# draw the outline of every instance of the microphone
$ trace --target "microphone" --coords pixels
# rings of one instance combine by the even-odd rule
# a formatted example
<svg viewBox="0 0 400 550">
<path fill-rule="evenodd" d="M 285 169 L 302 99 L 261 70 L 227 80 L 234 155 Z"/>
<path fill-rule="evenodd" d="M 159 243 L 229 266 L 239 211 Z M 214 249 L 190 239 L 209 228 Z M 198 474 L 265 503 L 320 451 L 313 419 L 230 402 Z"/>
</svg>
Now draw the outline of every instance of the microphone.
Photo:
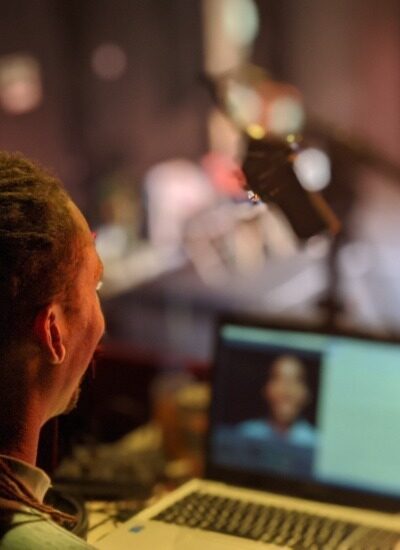
<svg viewBox="0 0 400 550">
<path fill-rule="evenodd" d="M 331 235 L 335 235 L 340 231 L 341 223 L 334 212 L 321 193 L 307 191 L 299 182 L 293 166 L 297 154 L 298 144 L 288 142 L 282 139 L 272 137 L 256 139 L 245 133 L 245 154 L 242 169 L 246 181 L 245 186 L 265 203 L 274 203 L 283 211 L 297 236 L 303 241 L 321 232 L 328 231 Z"/>
<path fill-rule="evenodd" d="M 264 202 L 276 204 L 286 216 L 292 228 L 299 239 L 304 240 L 324 231 L 336 236 L 342 225 L 335 213 L 320 192 L 306 190 L 299 181 L 294 170 L 293 164 L 300 149 L 299 142 L 290 142 L 277 134 L 270 134 L 258 139 L 251 136 L 234 118 L 224 95 L 224 83 L 229 74 L 221 75 L 215 77 L 202 73 L 199 77 L 200 82 L 207 89 L 212 101 L 242 135 L 244 143 L 244 159 L 242 163 L 242 172 L 245 178 L 245 187 Z"/>
</svg>

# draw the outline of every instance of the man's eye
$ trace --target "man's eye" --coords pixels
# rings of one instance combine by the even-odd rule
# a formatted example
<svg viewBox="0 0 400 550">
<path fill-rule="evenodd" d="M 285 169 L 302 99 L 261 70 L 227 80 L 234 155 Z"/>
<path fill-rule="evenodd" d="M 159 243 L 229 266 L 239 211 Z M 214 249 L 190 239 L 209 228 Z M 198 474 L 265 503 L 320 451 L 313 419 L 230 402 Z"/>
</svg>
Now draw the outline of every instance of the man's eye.
<svg viewBox="0 0 400 550">
<path fill-rule="evenodd" d="M 99 289 L 101 289 L 103 285 L 103 281 L 99 281 L 96 287 L 96 290 L 97 292 L 101 290 Z"/>
</svg>

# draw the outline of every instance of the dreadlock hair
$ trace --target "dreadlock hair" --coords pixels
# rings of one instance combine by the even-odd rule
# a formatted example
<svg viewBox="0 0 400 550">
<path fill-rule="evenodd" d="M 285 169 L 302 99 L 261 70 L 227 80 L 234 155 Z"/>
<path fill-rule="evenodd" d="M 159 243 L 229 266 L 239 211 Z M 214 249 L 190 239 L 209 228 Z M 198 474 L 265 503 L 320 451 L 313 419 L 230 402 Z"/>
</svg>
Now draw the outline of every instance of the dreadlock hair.
<svg viewBox="0 0 400 550">
<path fill-rule="evenodd" d="M 59 181 L 38 165 L 26 159 L 22 155 L 0 152 L 0 349 L 5 351 L 26 335 L 38 311 L 57 296 L 67 296 L 69 287 L 74 277 L 77 259 L 76 233 L 77 229 L 68 207 L 68 196 Z"/>
<path fill-rule="evenodd" d="M 15 476 L 5 460 L 0 457 L 0 532 L 10 521 L 14 513 L 24 510 L 24 506 L 31 508 L 48 515 L 54 521 L 68 528 L 73 527 L 76 522 L 75 516 L 59 511 L 50 506 L 38 501 L 24 483 Z"/>
<path fill-rule="evenodd" d="M 20 397 L 18 387 L 24 382 L 15 380 L 16 372 L 7 366 L 11 357 L 29 337 L 30 330 L 38 312 L 56 298 L 63 302 L 65 313 L 69 312 L 69 297 L 80 256 L 77 237 L 79 230 L 68 206 L 69 198 L 59 181 L 38 165 L 26 159 L 21 154 L 11 154 L 0 151 L 0 395 L 0 416 L 1 422 L 0 445 L 7 445 L 7 439 L 19 430 L 12 408 Z M 39 502 L 12 472 L 4 461 L 0 460 L 0 520 L 8 511 L 17 509 L 24 504 L 48 514 L 58 522 L 73 520 L 54 509 Z"/>
</svg>

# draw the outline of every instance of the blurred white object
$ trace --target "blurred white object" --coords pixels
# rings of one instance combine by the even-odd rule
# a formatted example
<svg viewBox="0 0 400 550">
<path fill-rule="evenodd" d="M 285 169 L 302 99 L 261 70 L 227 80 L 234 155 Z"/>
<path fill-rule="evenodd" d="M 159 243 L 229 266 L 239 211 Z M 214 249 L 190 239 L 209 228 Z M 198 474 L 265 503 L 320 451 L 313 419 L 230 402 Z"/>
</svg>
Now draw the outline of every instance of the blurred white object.
<svg viewBox="0 0 400 550">
<path fill-rule="evenodd" d="M 184 227 L 188 220 L 201 211 L 211 206 L 216 201 L 216 195 L 209 181 L 201 168 L 196 164 L 184 159 L 173 159 L 157 165 L 148 171 L 145 180 L 145 188 L 147 203 L 149 237 L 151 244 L 159 248 L 179 249 L 182 244 Z"/>
<path fill-rule="evenodd" d="M 372 246 L 366 242 L 359 241 L 355 241 L 347 244 L 340 249 L 339 258 L 340 266 L 343 271 L 344 276 L 349 277 L 356 278 L 364 276 L 373 268 L 374 260 L 374 254 Z M 383 258 L 379 258 L 381 262 Z"/>
<path fill-rule="evenodd" d="M 223 27 L 227 35 L 235 43 L 243 47 L 247 46 L 252 43 L 258 34 L 259 26 L 259 16 L 257 7 L 254 0 L 225 0 L 223 3 L 222 14 L 222 19 Z"/>
<path fill-rule="evenodd" d="M 293 164 L 293 168 L 300 183 L 307 190 L 313 192 L 320 191 L 329 185 L 331 178 L 331 164 L 328 155 L 322 150 L 315 148 L 308 148 L 299 152 L 296 156 Z"/>
<path fill-rule="evenodd" d="M 96 233 L 96 247 L 100 256 L 105 262 L 123 257 L 127 253 L 129 238 L 126 230 L 123 226 L 115 224 L 108 224 L 100 226 Z"/>
<path fill-rule="evenodd" d="M 259 18 L 257 8 L 254 0 L 203 0 L 205 69 L 208 74 L 220 74 L 238 67 L 249 55 L 251 48 L 251 44 L 257 35 L 259 26 Z"/>
<path fill-rule="evenodd" d="M 151 281 L 164 274 L 181 268 L 186 262 L 184 256 L 171 250 L 163 250 L 144 244 L 135 248 L 127 255 L 104 262 L 105 266 L 103 285 L 100 292 L 102 296 L 108 298 L 130 290 L 141 284 Z"/>
</svg>

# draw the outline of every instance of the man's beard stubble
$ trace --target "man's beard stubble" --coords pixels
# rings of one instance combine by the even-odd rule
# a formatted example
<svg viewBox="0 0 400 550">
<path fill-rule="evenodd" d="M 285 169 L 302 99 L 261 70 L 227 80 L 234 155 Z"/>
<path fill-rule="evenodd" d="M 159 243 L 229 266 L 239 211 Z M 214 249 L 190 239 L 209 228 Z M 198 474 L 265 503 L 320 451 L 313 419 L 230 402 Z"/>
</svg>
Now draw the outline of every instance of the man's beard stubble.
<svg viewBox="0 0 400 550">
<path fill-rule="evenodd" d="M 87 368 L 79 383 L 78 387 L 76 389 L 73 393 L 63 413 L 60 414 L 66 415 L 73 411 L 78 405 L 79 399 L 81 392 L 81 387 L 85 377 L 88 373 L 89 370 L 93 379 L 95 375 L 96 359 L 102 356 L 103 348 L 100 343 L 99 343 Z"/>
<path fill-rule="evenodd" d="M 79 399 L 79 398 L 81 391 L 81 386 L 79 385 L 72 395 L 65 409 L 62 414 L 64 415 L 68 414 L 74 410 L 77 406 Z"/>
</svg>

